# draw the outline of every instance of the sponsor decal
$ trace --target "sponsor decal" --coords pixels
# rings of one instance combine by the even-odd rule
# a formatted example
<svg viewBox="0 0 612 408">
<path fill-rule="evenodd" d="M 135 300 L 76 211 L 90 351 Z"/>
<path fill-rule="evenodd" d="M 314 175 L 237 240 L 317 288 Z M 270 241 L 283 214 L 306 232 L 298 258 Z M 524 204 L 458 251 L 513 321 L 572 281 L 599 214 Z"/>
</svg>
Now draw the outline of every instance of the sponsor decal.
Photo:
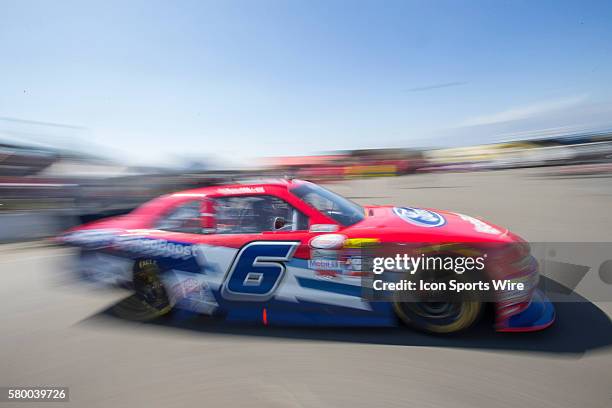
<svg viewBox="0 0 612 408">
<path fill-rule="evenodd" d="M 316 277 L 327 278 L 335 278 L 341 276 L 356 276 L 360 274 L 362 270 L 362 260 L 361 251 L 356 249 L 349 249 L 343 252 L 338 250 L 311 249 L 311 259 L 307 260 L 309 269 L 314 269 Z"/>
<path fill-rule="evenodd" d="M 202 197 L 206 197 L 206 194 L 204 193 L 175 193 L 171 195 L 173 196 L 171 197 L 197 197 L 195 198 Z"/>
<path fill-rule="evenodd" d="M 336 278 L 338 275 L 343 273 L 345 266 L 344 262 L 339 259 L 340 251 L 335 249 L 313 249 L 311 251 L 311 259 L 308 260 L 308 268 L 315 271 L 315 277 L 320 278 Z M 327 241 L 323 241 L 324 244 Z M 331 234 L 334 235 L 338 234 Z"/>
<path fill-rule="evenodd" d="M 163 239 L 150 239 L 138 237 L 125 236 L 121 236 L 116 238 L 114 245 L 115 248 L 129 252 L 134 252 L 145 255 L 171 258 L 178 259 L 187 259 L 195 255 L 193 249 L 193 245 L 184 245 L 177 243 L 167 241 Z"/>
<path fill-rule="evenodd" d="M 314 270 L 317 277 L 330 278 L 334 278 L 345 269 L 344 263 L 338 259 L 340 251 L 332 249 L 311 249 L 311 259 L 308 260 L 308 268 Z"/>
<path fill-rule="evenodd" d="M 183 297 L 191 293 L 196 292 L 200 292 L 205 284 L 204 282 L 200 282 L 192 278 L 188 278 L 175 285 L 172 289 L 176 291 L 181 293 Z"/>
<path fill-rule="evenodd" d="M 345 268 L 345 263 L 337 259 L 315 258 L 317 259 L 310 259 L 308 262 L 308 267 L 315 270 L 320 271 L 343 271 Z"/>
<path fill-rule="evenodd" d="M 438 227 L 443 226 L 446 222 L 445 218 L 441 215 L 433 211 L 410 207 L 394 207 L 393 212 L 399 217 L 405 221 L 417 226 L 426 227 Z"/>
<path fill-rule="evenodd" d="M 315 278 L 317 279 L 321 279 L 332 280 L 338 278 L 342 272 L 330 270 L 315 270 Z"/>
<path fill-rule="evenodd" d="M 217 192 L 223 194 L 245 194 L 260 193 L 264 193 L 265 191 L 264 187 L 248 187 L 244 187 L 222 188 L 217 189 Z"/>
<path fill-rule="evenodd" d="M 175 242 L 170 242 L 164 239 L 147 238 L 131 235 L 116 235 L 121 232 L 118 230 L 83 230 L 70 233 L 63 237 L 64 241 L 71 244 L 84 246 L 90 249 L 114 248 L 129 252 L 133 252 L 148 256 L 155 256 L 179 259 L 186 259 L 196 255 L 194 246 L 190 245 L 185 245 Z"/>
<path fill-rule="evenodd" d="M 346 272 L 350 274 L 353 272 L 362 272 L 362 256 L 360 255 L 352 255 L 346 257 L 344 262 L 346 270 Z"/>
<path fill-rule="evenodd" d="M 218 304 L 207 282 L 193 276 L 195 275 L 183 271 L 179 271 L 173 276 L 167 278 L 167 283 L 170 288 L 170 295 L 177 308 L 183 309 L 205 314 L 211 314 L 217 309 Z"/>
<path fill-rule="evenodd" d="M 502 232 L 485 222 L 475 218 L 460 213 L 456 213 L 461 219 L 472 224 L 477 232 L 488 234 L 497 235 L 501 234 Z"/>
<path fill-rule="evenodd" d="M 338 250 L 318 249 L 311 249 L 311 259 L 319 258 L 332 259 L 336 259 L 338 256 L 339 252 Z"/>
<path fill-rule="evenodd" d="M 338 225 L 332 224 L 313 224 L 310 228 L 310 232 L 334 232 L 338 230 L 339 229 Z"/>
</svg>

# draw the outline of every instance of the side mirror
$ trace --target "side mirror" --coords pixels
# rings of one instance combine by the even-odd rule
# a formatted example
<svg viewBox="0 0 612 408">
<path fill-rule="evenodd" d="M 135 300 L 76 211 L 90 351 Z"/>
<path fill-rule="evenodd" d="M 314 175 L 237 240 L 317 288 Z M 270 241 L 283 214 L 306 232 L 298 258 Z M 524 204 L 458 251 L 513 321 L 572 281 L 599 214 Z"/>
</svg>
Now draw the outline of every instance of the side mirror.
<svg viewBox="0 0 612 408">
<path fill-rule="evenodd" d="M 286 224 L 286 220 L 282 217 L 275 217 L 274 220 L 274 230 L 279 230 L 283 228 Z"/>
<path fill-rule="evenodd" d="M 216 229 L 215 209 L 214 200 L 206 198 L 202 202 L 200 214 L 200 221 L 202 233 L 215 233 Z"/>
</svg>

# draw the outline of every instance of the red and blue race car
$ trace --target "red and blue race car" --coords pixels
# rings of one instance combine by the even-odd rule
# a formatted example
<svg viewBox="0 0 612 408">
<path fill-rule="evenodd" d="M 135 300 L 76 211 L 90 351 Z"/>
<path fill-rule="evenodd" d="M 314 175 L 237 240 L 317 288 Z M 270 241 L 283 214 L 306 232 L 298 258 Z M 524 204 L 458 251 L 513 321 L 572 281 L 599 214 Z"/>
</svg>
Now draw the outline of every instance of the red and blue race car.
<svg viewBox="0 0 612 408">
<path fill-rule="evenodd" d="M 537 288 L 538 268 L 526 242 L 506 229 L 466 215 L 430 209 L 386 206 L 361 206 L 315 184 L 300 180 L 283 179 L 261 182 L 207 187 L 162 196 L 143 205 L 127 215 L 102 220 L 72 229 L 58 238 L 60 242 L 79 248 L 78 276 L 98 283 L 131 288 L 135 294 L 112 308 L 115 313 L 126 318 L 144 320 L 156 318 L 176 308 L 220 317 L 230 321 L 258 322 L 265 325 L 392 326 L 404 323 L 428 332 L 447 333 L 465 330 L 477 322 L 487 304 L 494 308 L 495 328 L 500 331 L 535 331 L 549 326 L 555 319 L 554 307 Z M 379 301 L 363 296 L 364 284 L 372 275 L 363 256 L 389 251 L 387 246 L 407 248 L 426 245 L 429 251 L 480 251 L 489 244 L 504 249 L 499 261 L 481 272 L 488 277 L 523 283 L 520 288 L 497 293 L 493 299 L 455 298 L 444 301 L 393 299 Z M 459 242 L 461 249 L 448 249 Z"/>
</svg>

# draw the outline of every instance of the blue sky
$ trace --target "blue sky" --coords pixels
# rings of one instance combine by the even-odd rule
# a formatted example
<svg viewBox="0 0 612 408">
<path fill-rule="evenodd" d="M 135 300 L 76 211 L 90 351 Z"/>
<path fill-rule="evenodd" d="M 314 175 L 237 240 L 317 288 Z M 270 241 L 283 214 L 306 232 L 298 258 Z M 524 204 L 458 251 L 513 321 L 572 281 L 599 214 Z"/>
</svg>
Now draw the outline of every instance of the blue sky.
<svg viewBox="0 0 612 408">
<path fill-rule="evenodd" d="M 254 1 L 39 1 L 0 1 L 0 138 L 30 140 L 90 150 L 139 163 L 170 163 L 181 157 L 217 156 L 236 164 L 255 156 L 308 154 L 313 152 L 364 147 L 450 145 L 499 140 L 512 137 L 612 127 L 612 2 L 512 1 Z M 13 118 L 74 126 L 65 128 L 13 122 Z"/>
</svg>

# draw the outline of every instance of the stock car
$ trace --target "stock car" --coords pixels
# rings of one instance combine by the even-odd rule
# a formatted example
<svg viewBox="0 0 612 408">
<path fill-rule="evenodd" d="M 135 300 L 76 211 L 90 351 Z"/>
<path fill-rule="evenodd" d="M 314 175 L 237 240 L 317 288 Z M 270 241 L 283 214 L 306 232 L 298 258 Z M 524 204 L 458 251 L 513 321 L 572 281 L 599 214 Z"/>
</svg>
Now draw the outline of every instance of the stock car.
<svg viewBox="0 0 612 408">
<path fill-rule="evenodd" d="M 297 179 L 279 179 L 239 184 L 212 186 L 164 195 L 145 204 L 126 215 L 101 220 L 74 228 L 57 237 L 58 242 L 78 248 L 77 273 L 80 278 L 97 284 L 124 287 L 133 291 L 130 297 L 111 308 L 120 317 L 142 321 L 156 318 L 177 309 L 213 316 L 233 322 L 247 322 L 264 325 L 337 326 L 386 326 L 407 325 L 431 333 L 450 333 L 469 329 L 482 315 L 486 306 L 494 310 L 492 323 L 497 331 L 532 331 L 544 329 L 553 323 L 555 316 L 553 305 L 537 288 L 538 268 L 527 242 L 508 230 L 473 217 L 447 211 L 411 207 L 361 206 L 317 184 Z M 488 301 L 470 298 L 442 301 L 393 299 L 375 301 L 363 296 L 363 278 L 371 274 L 364 265 L 360 248 L 374 251 L 386 243 L 405 245 L 426 243 L 432 249 L 461 242 L 463 250 L 493 243 L 505 249 L 503 261 L 483 273 L 526 283 L 521 290 L 507 291 Z"/>
</svg>

